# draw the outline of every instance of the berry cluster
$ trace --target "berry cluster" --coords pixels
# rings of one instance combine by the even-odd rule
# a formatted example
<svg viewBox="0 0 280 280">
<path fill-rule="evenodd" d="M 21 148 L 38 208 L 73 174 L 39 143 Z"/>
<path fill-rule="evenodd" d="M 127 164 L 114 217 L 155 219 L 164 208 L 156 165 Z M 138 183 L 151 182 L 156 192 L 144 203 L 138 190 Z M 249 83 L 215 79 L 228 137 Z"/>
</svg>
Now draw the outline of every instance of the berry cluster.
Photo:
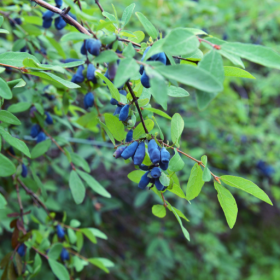
<svg viewBox="0 0 280 280">
<path fill-rule="evenodd" d="M 65 232 L 63 228 L 62 229 L 61 225 L 57 225 L 56 227 L 56 231 L 58 238 L 63 240 L 65 237 Z M 65 261 L 70 259 L 69 252 L 64 248 L 62 248 L 62 250 L 60 254 L 61 261 Z"/>
</svg>

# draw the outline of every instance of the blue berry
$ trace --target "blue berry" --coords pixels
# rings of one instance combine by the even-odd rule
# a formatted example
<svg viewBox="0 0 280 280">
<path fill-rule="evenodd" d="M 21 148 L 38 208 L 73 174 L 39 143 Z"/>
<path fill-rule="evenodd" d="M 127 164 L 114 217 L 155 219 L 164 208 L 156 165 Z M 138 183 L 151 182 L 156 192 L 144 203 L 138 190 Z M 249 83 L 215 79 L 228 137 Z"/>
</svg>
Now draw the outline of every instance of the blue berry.
<svg viewBox="0 0 280 280">
<path fill-rule="evenodd" d="M 43 22 L 42 27 L 46 29 L 51 27 L 52 23 L 52 17 L 51 19 L 45 20 L 43 20 Z"/>
<path fill-rule="evenodd" d="M 26 176 L 27 178 L 28 170 L 28 169 L 26 165 L 24 164 L 22 164 L 22 169 L 21 176 L 25 178 Z"/>
<path fill-rule="evenodd" d="M 59 9 L 63 4 L 63 1 L 61 0 L 55 0 L 56 5 Z"/>
<path fill-rule="evenodd" d="M 58 224 L 56 228 L 57 230 L 57 236 L 61 239 L 63 239 L 65 235 L 65 231 L 64 231 L 63 227 L 62 227 L 59 225 Z"/>
<path fill-rule="evenodd" d="M 148 177 L 149 172 L 150 173 L 149 171 L 147 172 L 142 176 L 140 181 L 138 185 L 139 188 L 144 189 L 145 189 L 150 182 L 151 178 Z"/>
<path fill-rule="evenodd" d="M 73 75 L 71 82 L 77 83 L 81 83 L 85 80 L 84 79 L 83 73 L 84 67 L 83 65 L 80 65 L 77 70 L 76 74 Z"/>
<path fill-rule="evenodd" d="M 128 119 L 129 111 L 129 107 L 130 107 L 128 104 L 123 107 L 122 108 L 119 115 L 119 120 L 122 121 L 126 121 L 127 117 Z"/>
<path fill-rule="evenodd" d="M 60 255 L 62 261 L 65 261 L 70 259 L 69 254 L 69 252 L 64 248 L 63 248 Z"/>
<path fill-rule="evenodd" d="M 133 129 L 129 130 L 126 136 L 126 142 L 131 142 L 133 139 L 133 130 L 131 130 Z"/>
<path fill-rule="evenodd" d="M 116 158 L 122 157 L 121 156 L 122 152 L 128 147 L 126 146 L 122 146 L 118 147 L 118 149 L 114 152 L 113 156 Z"/>
<path fill-rule="evenodd" d="M 115 105 L 119 104 L 118 103 L 118 101 L 116 99 L 112 98 L 111 97 L 110 104 Z"/>
<path fill-rule="evenodd" d="M 87 109 L 91 107 L 93 107 L 94 103 L 94 96 L 92 92 L 87 93 L 84 97 L 84 105 L 85 109 Z"/>
<path fill-rule="evenodd" d="M 158 146 L 155 140 L 153 139 L 151 139 L 148 144 L 148 152 L 151 156 L 151 154 L 154 150 L 158 149 Z"/>
<path fill-rule="evenodd" d="M 122 158 L 127 159 L 134 156 L 135 153 L 138 146 L 138 142 L 134 142 L 131 144 L 122 152 L 121 157 L 124 157 Z"/>
<path fill-rule="evenodd" d="M 48 112 L 45 112 L 46 117 L 45 122 L 50 125 L 53 124 L 53 120 L 51 116 Z"/>
<path fill-rule="evenodd" d="M 98 56 L 100 52 L 101 44 L 101 42 L 99 40 L 95 39 L 87 39 L 86 42 L 86 48 L 89 53 L 95 56 Z"/>
<path fill-rule="evenodd" d="M 47 12 L 43 13 L 42 19 L 43 17 L 43 20 L 48 20 L 52 19 L 52 18 L 54 14 L 54 12 L 47 10 L 49 11 L 45 11 Z"/>
<path fill-rule="evenodd" d="M 161 150 L 160 154 L 161 156 L 161 162 L 165 164 L 168 163 L 169 163 L 170 157 L 170 153 L 166 150 L 167 149 L 163 147 Z"/>
<path fill-rule="evenodd" d="M 44 132 L 40 132 L 37 137 L 36 142 L 39 143 L 46 140 L 46 136 Z"/>
<path fill-rule="evenodd" d="M 144 71 L 141 77 L 141 84 L 146 88 L 150 88 L 150 80 L 148 76 L 145 71 Z"/>
<path fill-rule="evenodd" d="M 114 115 L 113 113 L 114 116 L 120 114 L 120 112 L 123 106 L 117 106 L 117 108 L 115 110 Z"/>
<path fill-rule="evenodd" d="M 151 171 L 151 176 L 156 179 L 157 178 L 159 178 L 161 174 L 161 169 L 158 167 L 154 167 Z"/>
<path fill-rule="evenodd" d="M 155 181 L 155 185 L 157 189 L 157 190 L 162 191 L 163 191 L 165 187 L 162 185 L 159 179 L 156 179 Z"/>
<path fill-rule="evenodd" d="M 136 151 L 133 159 L 134 163 L 134 165 L 138 165 L 142 164 L 143 161 L 145 157 L 145 144 L 146 143 L 142 142 L 141 143 L 140 142 Z"/>
<path fill-rule="evenodd" d="M 93 64 L 89 64 L 87 68 L 87 78 L 88 80 L 94 82 L 92 83 L 97 83 L 97 81 L 95 76 L 95 72 L 96 70 Z"/>
<path fill-rule="evenodd" d="M 144 171 L 148 171 L 149 170 L 149 166 L 143 165 L 145 164 L 141 164 L 140 163 L 139 168 Z"/>
<path fill-rule="evenodd" d="M 61 16 L 59 18 L 58 16 L 55 20 L 55 26 L 57 30 L 62 30 L 67 24 Z"/>
<path fill-rule="evenodd" d="M 160 151 L 159 149 L 155 149 L 150 155 L 150 160 L 151 160 L 153 164 L 156 164 L 160 162 Z"/>
<path fill-rule="evenodd" d="M 165 163 L 161 162 L 159 164 L 161 169 L 163 170 L 167 170 L 169 165 L 169 162 Z"/>
<path fill-rule="evenodd" d="M 17 250 L 18 254 L 22 257 L 24 257 L 24 256 L 26 252 L 26 246 L 23 244 L 21 244 L 18 248 Z"/>
<path fill-rule="evenodd" d="M 31 131 L 30 133 L 31 137 L 36 138 L 41 131 L 41 127 L 37 124 L 36 124 L 31 127 Z"/>
<path fill-rule="evenodd" d="M 86 41 L 84 41 L 80 50 L 81 54 L 83 55 L 87 55 L 86 45 Z"/>
</svg>

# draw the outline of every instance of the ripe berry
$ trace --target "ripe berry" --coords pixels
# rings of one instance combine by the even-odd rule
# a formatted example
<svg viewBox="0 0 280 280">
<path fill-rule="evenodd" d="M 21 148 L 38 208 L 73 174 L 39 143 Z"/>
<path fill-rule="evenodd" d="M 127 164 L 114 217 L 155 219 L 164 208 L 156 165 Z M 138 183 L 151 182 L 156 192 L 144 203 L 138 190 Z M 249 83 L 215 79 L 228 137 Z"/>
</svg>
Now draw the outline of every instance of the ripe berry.
<svg viewBox="0 0 280 280">
<path fill-rule="evenodd" d="M 141 84 L 146 88 L 150 88 L 150 83 L 149 78 L 145 71 L 144 71 L 141 77 Z"/>
<path fill-rule="evenodd" d="M 140 164 L 139 167 L 141 170 L 145 171 L 149 170 L 149 166 L 143 165 L 145 164 Z"/>
<path fill-rule="evenodd" d="M 24 257 L 26 251 L 26 247 L 25 244 L 21 244 L 18 248 L 17 250 L 18 254 L 22 257 Z"/>
<path fill-rule="evenodd" d="M 63 248 L 60 255 L 62 261 L 65 261 L 70 259 L 69 254 L 69 252 L 64 248 Z"/>
<path fill-rule="evenodd" d="M 101 44 L 101 42 L 99 40 L 95 39 L 87 39 L 86 42 L 86 48 L 89 53 L 95 56 L 98 56 L 100 52 Z"/>
<path fill-rule="evenodd" d="M 42 19 L 43 17 L 43 20 L 48 20 L 52 19 L 52 18 L 54 14 L 54 12 L 47 10 L 49 11 L 45 11 L 47 12 L 43 13 Z"/>
<path fill-rule="evenodd" d="M 61 16 L 59 18 L 58 16 L 55 20 L 55 26 L 57 30 L 62 30 L 67 24 Z"/>
<path fill-rule="evenodd" d="M 127 92 L 124 90 L 119 90 L 119 93 L 125 96 L 127 95 Z"/>
<path fill-rule="evenodd" d="M 115 105 L 119 104 L 118 103 L 118 101 L 116 99 L 112 98 L 111 97 L 110 104 Z"/>
<path fill-rule="evenodd" d="M 129 107 L 130 107 L 128 104 L 124 106 L 121 110 L 119 116 L 119 120 L 121 121 L 125 121 L 128 117 L 129 111 Z"/>
<path fill-rule="evenodd" d="M 158 148 L 154 150 L 153 151 L 150 155 L 150 159 L 154 165 L 155 164 L 156 164 L 160 162 L 160 151 Z"/>
<path fill-rule="evenodd" d="M 84 41 L 80 50 L 81 54 L 83 55 L 87 55 L 86 44 L 86 42 Z"/>
<path fill-rule="evenodd" d="M 22 164 L 22 169 L 21 176 L 25 178 L 26 176 L 27 178 L 28 170 L 28 169 L 26 165 L 24 164 Z"/>
<path fill-rule="evenodd" d="M 160 155 L 161 153 L 161 162 L 165 164 L 169 162 L 170 158 L 170 154 L 166 149 L 164 146 L 161 150 Z"/>
<path fill-rule="evenodd" d="M 31 137 L 36 138 L 41 131 L 41 127 L 37 124 L 36 124 L 31 127 L 31 131 L 30 133 Z"/>
<path fill-rule="evenodd" d="M 151 171 L 151 176 L 156 179 L 157 178 L 159 178 L 161 174 L 161 169 L 158 167 L 154 167 Z"/>
<path fill-rule="evenodd" d="M 131 130 L 133 129 L 129 130 L 126 136 L 126 142 L 131 142 L 133 139 L 133 130 Z"/>
<path fill-rule="evenodd" d="M 82 65 L 80 65 L 77 70 L 76 75 L 75 73 L 71 80 L 71 82 L 78 83 L 80 83 L 84 81 L 83 70 L 84 70 L 84 66 Z"/>
<path fill-rule="evenodd" d="M 63 4 L 63 1 L 61 0 L 55 0 L 56 5 L 59 9 Z"/>
<path fill-rule="evenodd" d="M 121 157 L 125 159 L 127 159 L 134 156 L 135 153 L 138 146 L 138 142 L 134 142 L 131 144 L 122 152 Z"/>
<path fill-rule="evenodd" d="M 46 136 L 44 132 L 40 132 L 37 137 L 36 142 L 39 143 L 46 140 Z"/>
<path fill-rule="evenodd" d="M 52 23 L 52 17 L 51 19 L 43 20 L 43 22 L 42 27 L 46 29 L 51 27 Z"/>
<path fill-rule="evenodd" d="M 63 228 L 64 227 L 62 227 L 59 225 L 58 224 L 56 228 L 57 230 L 57 235 L 60 239 L 64 238 L 65 234 L 65 232 Z"/>
<path fill-rule="evenodd" d="M 151 139 L 148 144 L 148 152 L 151 156 L 151 154 L 154 150 L 158 149 L 158 146 L 155 140 L 153 139 Z"/>
<path fill-rule="evenodd" d="M 134 161 L 134 165 L 140 165 L 143 161 L 145 157 L 145 144 L 146 143 L 143 142 L 139 143 L 138 147 L 135 153 L 133 160 Z"/>
<path fill-rule="evenodd" d="M 51 116 L 48 112 L 45 112 L 46 117 L 45 122 L 50 125 L 53 124 L 53 120 Z"/>
<path fill-rule="evenodd" d="M 114 79 L 116 75 L 117 70 L 117 66 L 116 62 L 112 62 L 108 64 L 108 77 L 111 81 L 114 80 Z"/>
<path fill-rule="evenodd" d="M 167 170 L 168 168 L 169 162 L 165 163 L 161 162 L 159 164 L 161 169 L 163 170 Z"/>
<path fill-rule="evenodd" d="M 148 177 L 149 172 L 150 173 L 149 171 L 147 172 L 142 176 L 140 181 L 138 187 L 142 189 L 145 189 L 150 182 L 151 178 Z"/>
<path fill-rule="evenodd" d="M 157 190 L 162 191 L 163 191 L 165 187 L 162 185 L 159 179 L 156 179 L 155 181 L 155 185 L 157 189 Z"/>
<path fill-rule="evenodd" d="M 122 157 L 121 156 L 122 152 L 128 147 L 126 146 L 122 146 L 118 147 L 118 149 L 114 152 L 113 156 L 116 158 Z"/>
<path fill-rule="evenodd" d="M 97 81 L 95 76 L 95 72 L 96 70 L 93 64 L 89 64 L 87 68 L 87 78 L 88 80 L 94 82 L 92 83 L 97 83 Z"/>
<path fill-rule="evenodd" d="M 93 106 L 94 104 L 94 96 L 92 92 L 87 93 L 84 97 L 84 105 L 85 109 L 87 109 Z"/>
<path fill-rule="evenodd" d="M 120 114 L 120 112 L 123 106 L 117 106 L 117 108 L 115 110 L 114 115 L 113 113 L 114 116 Z"/>
</svg>

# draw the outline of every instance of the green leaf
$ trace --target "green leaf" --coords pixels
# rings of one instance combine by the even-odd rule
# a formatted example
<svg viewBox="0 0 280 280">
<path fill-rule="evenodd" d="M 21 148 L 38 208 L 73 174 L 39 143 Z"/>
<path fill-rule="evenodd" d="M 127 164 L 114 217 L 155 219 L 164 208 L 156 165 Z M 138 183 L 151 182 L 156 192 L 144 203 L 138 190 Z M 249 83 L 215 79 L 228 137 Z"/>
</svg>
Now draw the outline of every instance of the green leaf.
<svg viewBox="0 0 280 280">
<path fill-rule="evenodd" d="M 7 111 L 3 110 L 1 110 L 0 113 L 0 121 L 4 122 L 4 123 L 16 125 L 21 125 L 21 123 L 19 119 L 11 113 Z"/>
<path fill-rule="evenodd" d="M 115 144 L 115 140 L 113 135 L 105 124 L 100 121 L 100 118 L 99 121 L 98 119 L 99 123 L 101 126 L 105 131 L 108 136 L 113 144 L 114 146 Z"/>
<path fill-rule="evenodd" d="M 70 32 L 68 33 L 67 33 L 61 37 L 60 42 L 75 41 L 79 41 L 89 39 L 91 38 L 91 36 L 83 33 L 77 32 Z"/>
<path fill-rule="evenodd" d="M 87 162 L 84 158 L 77 154 L 72 152 L 70 152 L 71 158 L 73 162 L 76 166 L 78 166 L 82 168 L 87 172 L 90 172 L 90 168 Z"/>
<path fill-rule="evenodd" d="M 200 167 L 197 162 L 193 167 L 187 184 L 186 193 L 186 198 L 187 200 L 191 200 L 198 196 L 199 195 L 204 184 L 204 182 L 202 178 L 203 173 L 201 167 Z"/>
<path fill-rule="evenodd" d="M 132 4 L 125 8 L 125 10 L 123 12 L 121 22 L 122 20 L 122 28 L 124 28 L 124 26 L 128 23 L 130 19 L 132 14 L 135 7 L 135 5 L 133 2 Z"/>
<path fill-rule="evenodd" d="M 203 174 L 202 178 L 204 182 L 208 182 L 211 181 L 211 173 L 208 167 L 207 166 L 207 156 L 204 155 L 201 159 L 201 160 L 205 167 L 204 166 Z"/>
<path fill-rule="evenodd" d="M 26 58 L 30 58 L 38 63 L 40 63 L 35 56 L 28 54 L 30 53 L 24 52 L 6 52 L 1 54 L 0 55 L 0 60 L 2 64 L 5 64 L 17 67 L 24 67 L 23 62 L 24 59 Z"/>
<path fill-rule="evenodd" d="M 146 133 L 143 127 L 143 124 L 141 123 L 140 122 L 134 130 L 133 133 L 133 139 L 137 139 L 142 138 L 140 137 L 146 134 Z M 148 119 L 146 120 L 144 120 L 145 125 L 149 133 L 154 127 L 154 122 L 152 120 Z"/>
<path fill-rule="evenodd" d="M 166 208 L 162 205 L 155 205 L 152 207 L 152 211 L 153 215 L 154 215 L 160 218 L 164 218 L 166 215 Z"/>
<path fill-rule="evenodd" d="M 48 197 L 47 198 L 47 193 L 44 185 L 41 180 L 37 174 L 36 170 L 32 167 L 30 167 L 30 168 L 32 175 L 33 178 L 38 188 L 40 188 L 42 193 L 43 199 L 46 201 Z"/>
<path fill-rule="evenodd" d="M 207 107 L 210 103 L 218 94 L 219 93 L 213 93 L 200 91 L 196 91 L 196 98 L 198 109 L 201 111 L 207 108 Z"/>
<path fill-rule="evenodd" d="M 190 241 L 190 238 L 189 233 L 185 227 L 183 225 L 179 215 L 178 214 L 172 206 L 168 203 L 168 207 L 170 211 L 172 211 L 178 221 L 184 235 L 187 240 Z"/>
<path fill-rule="evenodd" d="M 156 114 L 166 118 L 168 119 L 172 119 L 171 118 L 169 115 L 162 111 L 158 109 L 152 108 L 146 107 L 148 108 L 144 108 L 144 110 L 150 111 Z"/>
<path fill-rule="evenodd" d="M 5 177 L 10 176 L 16 172 L 16 168 L 12 161 L 11 161 L 6 157 L 4 155 L 0 154 L 0 177 Z"/>
<path fill-rule="evenodd" d="M 99 183 L 99 182 L 94 179 L 91 175 L 84 172 L 80 170 L 77 170 L 78 173 L 81 177 L 93 191 L 97 193 L 102 196 L 109 198 L 111 197 L 110 193 L 102 186 Z"/>
<path fill-rule="evenodd" d="M 6 200 L 2 194 L 0 192 L 0 209 L 5 209 L 5 207 L 7 204 Z"/>
<path fill-rule="evenodd" d="M 8 132 L 5 131 L 3 127 L 0 127 L 0 133 L 5 140 L 7 142 L 12 146 L 14 147 L 23 153 L 28 157 L 30 158 L 31 156 L 28 148 L 26 144 L 22 141 L 16 138 L 11 136 Z"/>
<path fill-rule="evenodd" d="M 114 84 L 108 79 L 105 76 L 98 72 L 95 72 L 95 75 L 100 77 L 106 84 L 107 85 L 112 96 L 112 98 L 117 99 L 115 100 L 120 101 L 120 94 L 118 90 Z"/>
<path fill-rule="evenodd" d="M 185 198 L 185 195 L 183 191 L 179 185 L 175 183 L 173 183 L 173 185 L 172 189 L 168 189 L 169 191 L 173 193 L 182 198 Z M 171 178 L 172 180 L 172 177 Z"/>
<path fill-rule="evenodd" d="M 221 206 L 223 210 L 228 224 L 231 229 L 232 229 L 236 221 L 238 210 L 236 202 L 234 198 L 230 192 L 220 184 L 218 184 L 215 180 L 214 182 L 214 186 L 218 193 L 218 199 Z"/>
<path fill-rule="evenodd" d="M 139 71 L 139 66 L 134 59 L 130 58 L 126 58 L 121 60 L 119 65 L 117 71 L 114 81 L 114 83 L 115 87 L 119 88 L 120 87 L 125 83 L 132 77 L 135 75 L 137 75 Z"/>
<path fill-rule="evenodd" d="M 10 88 L 6 82 L 7 81 L 4 81 L 1 77 L 0 80 L 0 97 L 4 98 L 5 99 L 11 99 L 13 96 Z"/>
<path fill-rule="evenodd" d="M 239 77 L 244 78 L 255 79 L 255 77 L 253 76 L 248 72 L 242 69 L 235 67 L 228 66 L 224 66 L 224 72 L 226 77 Z"/>
<path fill-rule="evenodd" d="M 63 48 L 60 43 L 58 43 L 55 39 L 50 37 L 46 37 L 46 38 L 55 49 L 60 56 L 64 59 L 66 59 L 67 58 L 64 50 L 63 49 Z"/>
<path fill-rule="evenodd" d="M 31 158 L 34 159 L 39 157 L 39 156 L 43 155 L 48 151 L 50 147 L 52 142 L 50 141 L 52 140 L 48 139 L 44 141 L 37 144 L 36 145 L 32 150 L 31 153 Z"/>
<path fill-rule="evenodd" d="M 2 16 L 0 16 L 0 27 L 1 27 L 4 21 L 4 17 Z"/>
<path fill-rule="evenodd" d="M 8 111 L 12 113 L 18 113 L 23 112 L 27 110 L 31 107 L 32 104 L 29 102 L 20 102 L 16 104 L 12 104 L 12 105 L 8 107 Z"/>
<path fill-rule="evenodd" d="M 231 43 L 229 42 L 222 45 L 222 50 L 225 50 L 230 53 L 246 59 L 248 60 L 264 66 L 273 68 L 280 69 L 280 55 L 270 48 L 259 45 L 250 44 L 238 43 Z"/>
<path fill-rule="evenodd" d="M 185 97 L 189 96 L 189 93 L 184 89 L 180 87 L 172 86 L 172 85 L 168 87 L 168 94 L 169 96 L 178 98 Z"/>
<path fill-rule="evenodd" d="M 238 188 L 258 198 L 271 205 L 273 205 L 270 199 L 265 192 L 252 182 L 248 180 L 242 178 L 229 175 L 224 175 L 219 178 L 223 181 L 223 182 L 232 187 Z"/>
<path fill-rule="evenodd" d="M 87 260 L 89 261 L 89 262 L 94 265 L 101 269 L 107 273 L 109 273 L 109 271 L 98 258 L 91 258 Z"/>
<path fill-rule="evenodd" d="M 180 210 L 175 208 L 176 207 L 173 207 L 173 211 L 175 211 L 178 215 L 180 217 L 184 219 L 188 222 L 190 221 L 185 217 L 185 216 Z"/>
<path fill-rule="evenodd" d="M 123 52 L 123 56 L 127 58 L 132 58 L 134 57 L 136 52 L 132 44 L 133 43 L 129 43 L 124 49 Z M 133 76 L 132 74 L 131 76 Z"/>
<path fill-rule="evenodd" d="M 179 140 L 184 129 L 184 121 L 180 115 L 181 114 L 175 113 L 172 118 L 171 123 L 171 137 L 172 141 L 175 145 L 179 147 Z"/>
<path fill-rule="evenodd" d="M 135 170 L 131 172 L 126 176 L 131 180 L 131 181 L 138 184 L 140 182 L 141 178 L 145 173 L 145 171 L 139 170 Z"/>
<path fill-rule="evenodd" d="M 217 78 L 212 75 L 207 71 L 198 67 L 190 65 L 172 65 L 170 66 L 165 66 L 155 67 L 155 70 L 167 78 L 173 80 L 177 81 L 183 84 L 188 85 L 201 90 L 208 92 L 219 92 L 223 90 L 223 88 Z"/>
<path fill-rule="evenodd" d="M 33 272 L 31 276 L 29 277 L 31 278 L 35 277 L 39 272 L 41 268 L 42 264 L 42 261 L 39 254 L 38 253 L 35 255 L 33 267 Z"/>
<path fill-rule="evenodd" d="M 85 187 L 77 172 L 73 170 L 72 170 L 70 174 L 69 183 L 72 194 L 73 197 L 76 204 L 78 204 L 82 203 L 85 197 Z"/>
<path fill-rule="evenodd" d="M 91 229 L 89 228 L 83 228 L 79 230 L 93 243 L 96 244 L 97 242 L 96 238 Z"/>
<path fill-rule="evenodd" d="M 102 239 L 107 240 L 108 238 L 103 232 L 96 228 L 88 228 L 88 230 L 90 230 L 93 234 L 94 236 Z"/>
<path fill-rule="evenodd" d="M 17 79 L 15 80 L 9 81 L 7 82 L 8 86 L 12 89 L 13 88 L 18 88 L 23 87 L 27 84 L 26 83 L 23 79 Z"/>
<path fill-rule="evenodd" d="M 162 172 L 160 177 L 159 178 L 160 182 L 162 185 L 167 187 L 168 185 L 169 187 L 170 182 L 170 178 L 163 172 Z"/>
<path fill-rule="evenodd" d="M 54 259 L 52 260 L 57 260 L 60 255 L 61 251 L 62 251 L 63 247 L 62 243 L 56 243 L 53 245 L 52 246 L 47 254 L 49 258 Z"/>
<path fill-rule="evenodd" d="M 152 94 L 152 95 L 158 104 L 161 105 L 164 110 L 167 110 L 167 105 L 168 93 L 167 89 L 166 82 L 162 75 L 153 70 L 149 67 L 145 69 L 150 79 L 151 88 L 150 90 Z"/>
<path fill-rule="evenodd" d="M 61 280 L 70 280 L 70 277 L 68 272 L 64 265 L 50 258 L 48 260 L 49 266 L 50 264 L 51 269 L 55 276 Z"/>
<path fill-rule="evenodd" d="M 198 49 L 199 45 L 199 41 L 197 37 L 194 34 L 183 28 L 176 28 L 178 29 L 174 29 L 165 37 L 163 47 L 163 51 L 169 54 L 174 55 L 188 55 L 192 53 Z"/>
<path fill-rule="evenodd" d="M 100 55 L 94 58 L 94 62 L 99 63 L 108 63 L 116 61 L 119 59 L 118 55 L 113 51 L 111 50 L 108 50 L 101 52 Z"/>
<path fill-rule="evenodd" d="M 115 139 L 120 142 L 126 137 L 126 133 L 125 132 L 123 123 L 115 116 L 111 115 L 113 114 L 105 113 L 104 116 L 106 125 L 111 133 L 112 133 Z"/>
<path fill-rule="evenodd" d="M 154 39 L 157 39 L 158 35 L 158 31 L 153 25 L 142 13 L 138 12 L 135 13 L 139 20 L 143 26 L 145 30 L 148 34 L 150 36 Z"/>
<path fill-rule="evenodd" d="M 153 115 L 152 118 L 154 121 L 158 129 L 160 134 L 160 138 L 163 140 L 164 140 L 164 136 L 160 127 L 157 122 L 155 117 Z"/>
<path fill-rule="evenodd" d="M 49 81 L 56 86 L 64 88 L 74 89 L 76 88 L 80 88 L 80 86 L 67 80 L 65 80 L 49 72 L 39 71 L 32 71 L 34 72 L 29 72 L 30 76 L 31 75 L 37 76 L 45 80 Z"/>
<path fill-rule="evenodd" d="M 175 153 L 175 154 L 171 159 L 169 163 L 168 169 L 173 172 L 176 172 L 182 170 L 185 164 L 181 157 L 176 149 L 175 150 L 174 149 Z"/>
</svg>

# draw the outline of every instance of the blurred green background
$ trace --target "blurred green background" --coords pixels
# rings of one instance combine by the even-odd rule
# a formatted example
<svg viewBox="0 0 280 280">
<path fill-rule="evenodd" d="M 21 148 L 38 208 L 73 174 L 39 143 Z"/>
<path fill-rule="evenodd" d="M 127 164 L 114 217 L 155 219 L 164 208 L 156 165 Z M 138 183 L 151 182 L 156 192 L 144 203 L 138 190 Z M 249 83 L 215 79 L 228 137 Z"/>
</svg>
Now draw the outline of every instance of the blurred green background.
<svg viewBox="0 0 280 280">
<path fill-rule="evenodd" d="M 212 183 L 207 183 L 203 188 L 200 196 L 188 204 L 185 199 L 177 199 L 170 193 L 165 197 L 189 218 L 190 222 L 185 225 L 191 236 L 191 242 L 186 241 L 173 215 L 169 213 L 163 220 L 152 216 L 151 207 L 156 203 L 160 203 L 152 192 L 139 190 L 135 184 L 127 179 L 127 174 L 134 169 L 132 165 L 126 165 L 122 160 L 113 159 L 113 149 L 101 146 L 75 145 L 78 152 L 87 159 L 93 170 L 94 177 L 104 185 L 112 195 L 112 199 L 99 198 L 90 193 L 82 206 L 75 206 L 64 177 L 67 171 L 60 168 L 68 165 L 65 157 L 53 154 L 52 165 L 42 165 L 42 171 L 47 172 L 45 183 L 52 197 L 47 203 L 49 208 L 60 213 L 67 210 L 68 220 L 79 219 L 84 227 L 91 226 L 99 228 L 108 236 L 108 240 L 99 239 L 97 246 L 84 246 L 83 255 L 109 258 L 115 263 L 109 276 L 91 266 L 86 267 L 80 275 L 80 279 L 137 280 L 187 279 L 203 280 L 207 279 L 226 280 L 246 279 L 251 280 L 280 280 L 279 206 L 280 200 L 279 180 L 280 120 L 280 86 L 279 71 L 269 69 L 244 61 L 246 70 L 256 77 L 256 80 L 226 78 L 223 90 L 203 112 L 198 110 L 194 91 L 190 90 L 190 97 L 182 99 L 169 99 L 168 110 L 169 115 L 179 112 L 184 118 L 185 128 L 182 138 L 182 150 L 197 158 L 207 154 L 211 171 L 218 175 L 228 174 L 240 176 L 253 181 L 268 193 L 274 203 L 272 207 L 237 189 L 231 189 L 237 201 L 239 211 L 236 226 L 229 230 Z M 256 0 L 198 1 L 175 0 L 171 1 L 158 0 L 154 1 L 136 1 L 136 11 L 142 11 L 164 35 L 169 28 L 180 27 L 201 28 L 213 36 L 226 40 L 266 45 L 280 52 L 279 42 L 280 2 L 271 0 L 262 2 Z M 0 215 L 2 229 L 1 242 L 1 257 L 10 249 L 10 232 L 8 232 L 8 222 L 3 211 Z M 112 2 L 120 17 L 125 7 L 133 2 L 126 0 L 100 1 L 105 11 L 113 13 Z M 181 187 L 185 186 L 193 164 L 189 159 L 183 158 L 186 164 L 180 175 Z M 157 120 L 166 138 L 170 139 L 170 123 L 158 116 Z M 132 16 L 130 30 L 143 30 L 136 16 Z M 91 132 L 83 132 L 77 137 L 101 140 L 100 136 Z M 47 265 L 37 279 L 53 279 Z M 61 136 L 69 136 L 67 130 L 61 132 L 57 126 L 57 132 Z M 113 110 L 109 105 L 105 105 L 102 111 Z M 36 213 L 40 218 L 44 215 L 40 209 Z M 96 9 L 94 16 L 100 17 L 100 11 Z M 89 4 L 95 5 L 94 1 L 85 1 Z M 231 65 L 229 61 L 224 60 L 226 64 Z"/>
</svg>

